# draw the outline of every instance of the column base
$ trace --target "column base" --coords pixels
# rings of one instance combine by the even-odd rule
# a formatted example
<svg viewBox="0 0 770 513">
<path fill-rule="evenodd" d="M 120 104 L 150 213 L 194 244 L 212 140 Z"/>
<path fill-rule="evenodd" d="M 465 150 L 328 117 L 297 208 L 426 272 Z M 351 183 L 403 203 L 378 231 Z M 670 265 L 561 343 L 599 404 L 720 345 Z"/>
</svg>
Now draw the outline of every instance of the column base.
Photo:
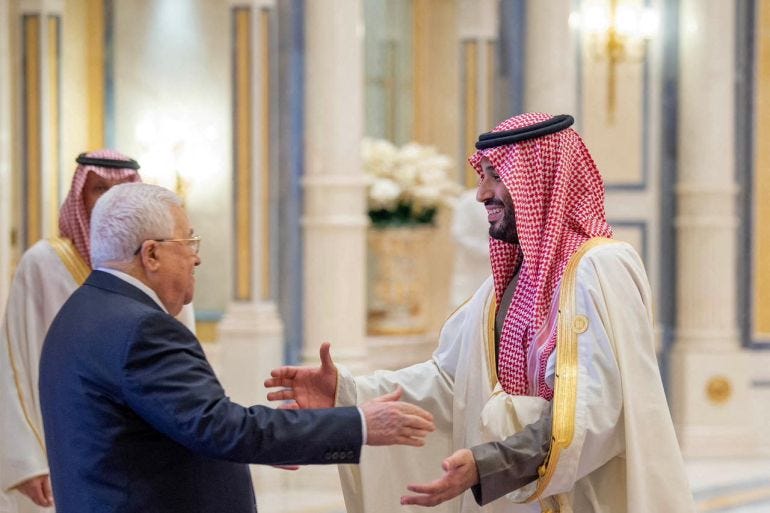
<svg viewBox="0 0 770 513">
<path fill-rule="evenodd" d="M 409 336 L 367 336 L 367 344 L 371 369 L 395 370 L 428 360 L 437 346 L 437 341 L 434 336 L 420 335 L 413 335 Z"/>
<path fill-rule="evenodd" d="M 726 349 L 704 352 L 690 348 L 688 343 L 676 346 L 671 356 L 671 400 L 672 414 L 679 442 L 684 455 L 690 458 L 755 455 L 760 445 L 753 414 L 746 407 L 750 401 L 750 362 L 748 353 L 740 349 Z"/>
<path fill-rule="evenodd" d="M 259 302 L 234 302 L 230 304 L 219 326 L 219 351 L 218 356 L 221 372 L 220 378 L 227 393 L 234 401 L 246 406 L 257 404 L 267 404 L 263 382 L 268 377 L 271 370 L 283 364 L 283 326 L 275 304 L 269 300 Z"/>
<path fill-rule="evenodd" d="M 266 396 L 267 392 L 263 385 L 271 370 L 283 364 L 283 326 L 275 304 L 269 300 L 257 302 L 234 302 L 229 305 L 223 318 L 218 327 L 219 339 L 217 357 L 219 368 L 219 377 L 227 395 L 240 404 L 247 407 L 257 404 L 269 405 Z M 263 493 L 284 489 L 283 475 L 278 470 L 268 466 L 252 466 L 252 475 L 258 501 Z"/>
</svg>

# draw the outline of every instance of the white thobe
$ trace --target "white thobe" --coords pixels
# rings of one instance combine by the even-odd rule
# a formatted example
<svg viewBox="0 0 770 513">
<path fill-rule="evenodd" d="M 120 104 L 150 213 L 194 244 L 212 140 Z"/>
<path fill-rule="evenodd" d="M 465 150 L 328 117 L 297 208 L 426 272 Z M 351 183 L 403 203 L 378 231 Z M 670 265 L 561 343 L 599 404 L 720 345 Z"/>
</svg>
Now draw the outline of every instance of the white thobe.
<svg viewBox="0 0 770 513">
<path fill-rule="evenodd" d="M 38 393 L 38 366 L 43 342 L 48 328 L 61 307 L 80 284 L 48 240 L 40 240 L 22 255 L 12 282 L 0 333 L 0 460 L 0 495 L 0 513 L 33 512 L 52 512 L 53 508 L 39 508 L 13 488 L 27 479 L 49 473 L 44 444 L 44 438 Z M 188 304 L 177 318 L 194 331 L 194 317 L 192 309 Z M 78 262 L 85 272 L 80 275 L 84 277 L 89 270 L 81 258 Z"/>
<path fill-rule="evenodd" d="M 448 319 L 441 331 L 439 345 L 430 361 L 396 371 L 379 371 L 369 376 L 355 378 L 341 367 L 337 393 L 337 404 L 359 403 L 391 390 L 398 384 L 404 388 L 403 400 L 421 405 L 433 414 L 438 432 L 429 435 L 425 447 L 365 447 L 359 465 L 339 467 L 349 513 L 372 513 L 396 511 L 426 511 L 422 508 L 404 508 L 398 505 L 408 483 L 425 483 L 442 476 L 441 461 L 456 450 L 506 438 L 538 419 L 546 407 L 553 407 L 553 442 L 539 479 L 480 508 L 469 491 L 431 510 L 443 513 L 499 512 L 656 513 L 667 511 L 695 511 L 665 397 L 654 350 L 650 288 L 641 261 L 630 245 L 604 239 L 591 239 L 573 256 L 560 283 L 558 318 L 558 342 L 545 379 L 555 383 L 553 405 L 539 397 L 515 396 L 505 393 L 497 382 L 494 343 L 495 300 L 491 277 L 474 296 Z"/>
</svg>

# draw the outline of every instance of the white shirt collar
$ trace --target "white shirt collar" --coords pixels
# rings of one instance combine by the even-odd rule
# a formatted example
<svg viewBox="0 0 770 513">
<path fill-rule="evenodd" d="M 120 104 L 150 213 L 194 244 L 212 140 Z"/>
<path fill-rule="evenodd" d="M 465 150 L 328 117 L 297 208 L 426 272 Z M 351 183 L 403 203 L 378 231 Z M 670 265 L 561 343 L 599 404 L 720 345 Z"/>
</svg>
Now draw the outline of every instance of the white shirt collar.
<svg viewBox="0 0 770 513">
<path fill-rule="evenodd" d="M 128 274 L 118 270 L 104 267 L 98 267 L 94 270 L 105 272 L 111 274 L 120 279 L 136 287 L 146 294 L 157 303 L 164 312 L 169 313 L 160 300 L 155 291 L 136 278 Z"/>
</svg>

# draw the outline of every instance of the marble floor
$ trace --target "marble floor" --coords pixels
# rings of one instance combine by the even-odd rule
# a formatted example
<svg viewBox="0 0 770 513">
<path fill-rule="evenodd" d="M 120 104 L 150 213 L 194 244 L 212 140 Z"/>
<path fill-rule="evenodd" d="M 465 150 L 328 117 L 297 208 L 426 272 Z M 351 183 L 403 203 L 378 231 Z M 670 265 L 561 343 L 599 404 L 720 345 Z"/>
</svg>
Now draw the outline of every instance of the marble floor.
<svg viewBox="0 0 770 513">
<path fill-rule="evenodd" d="M 687 470 L 696 504 L 697 513 L 770 513 L 770 457 L 758 457 L 757 458 L 705 459 L 687 461 Z M 344 504 L 336 482 L 327 481 L 328 486 L 324 493 L 310 493 L 298 485 L 292 493 L 258 493 L 258 498 L 260 513 L 345 513 Z M 430 509 L 420 510 L 429 513 Z"/>
<path fill-rule="evenodd" d="M 698 513 L 770 513 L 770 457 L 756 458 L 691 460 L 686 463 Z"/>
</svg>

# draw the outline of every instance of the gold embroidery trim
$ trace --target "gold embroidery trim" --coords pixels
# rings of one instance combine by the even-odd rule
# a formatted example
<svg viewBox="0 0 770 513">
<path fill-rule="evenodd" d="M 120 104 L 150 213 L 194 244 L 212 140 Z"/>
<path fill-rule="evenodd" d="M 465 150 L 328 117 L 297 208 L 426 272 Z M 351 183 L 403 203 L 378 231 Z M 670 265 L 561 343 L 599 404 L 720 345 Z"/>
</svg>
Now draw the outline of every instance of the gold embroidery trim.
<svg viewBox="0 0 770 513">
<path fill-rule="evenodd" d="M 91 269 L 75 248 L 71 240 L 64 238 L 55 237 L 47 240 L 72 276 L 74 280 L 78 285 L 82 285 L 90 273 Z"/>
<path fill-rule="evenodd" d="M 486 342 L 488 370 L 488 377 L 490 384 L 490 390 L 494 391 L 499 379 L 497 373 L 496 355 L 495 346 L 495 319 L 497 309 L 494 286 L 490 293 L 489 299 L 487 301 L 488 308 L 487 325 L 481 329 L 486 332 Z"/>
<path fill-rule="evenodd" d="M 572 328 L 576 334 L 580 334 L 588 330 L 588 320 L 586 316 L 582 315 L 577 315 L 574 319 L 572 324 Z"/>
<path fill-rule="evenodd" d="M 5 331 L 7 346 L 7 350 L 16 389 L 20 404 L 25 420 L 29 426 L 38 442 L 44 455 L 46 451 L 44 442 L 41 434 L 33 422 L 26 406 L 26 402 L 23 390 L 21 384 L 18 370 L 15 364 L 15 358 L 11 343 L 11 338 L 7 320 L 6 318 L 5 327 Z"/>
<path fill-rule="evenodd" d="M 561 452 L 569 446 L 574 436 L 577 392 L 578 360 L 578 328 L 587 328 L 587 320 L 584 316 L 585 326 L 577 318 L 575 310 L 576 299 L 575 292 L 577 269 L 582 258 L 589 251 L 601 245 L 617 242 L 610 239 L 598 237 L 588 240 L 572 255 L 563 274 L 559 299 L 559 309 L 557 333 L 557 347 L 555 384 L 552 405 L 553 411 L 551 448 L 545 462 L 538 470 L 538 485 L 535 491 L 525 502 L 530 502 L 539 498 L 549 484 L 556 470 Z"/>
<path fill-rule="evenodd" d="M 61 238 L 51 238 L 48 241 L 77 284 L 81 285 L 90 273 L 90 268 L 78 253 L 69 239 Z M 7 344 L 7 350 L 16 389 L 23 415 L 44 453 L 46 451 L 44 441 L 39 429 L 37 428 L 32 420 L 21 384 L 20 374 L 15 362 L 15 357 L 11 341 L 8 323 L 6 321 L 5 326 L 5 332 Z"/>
</svg>

